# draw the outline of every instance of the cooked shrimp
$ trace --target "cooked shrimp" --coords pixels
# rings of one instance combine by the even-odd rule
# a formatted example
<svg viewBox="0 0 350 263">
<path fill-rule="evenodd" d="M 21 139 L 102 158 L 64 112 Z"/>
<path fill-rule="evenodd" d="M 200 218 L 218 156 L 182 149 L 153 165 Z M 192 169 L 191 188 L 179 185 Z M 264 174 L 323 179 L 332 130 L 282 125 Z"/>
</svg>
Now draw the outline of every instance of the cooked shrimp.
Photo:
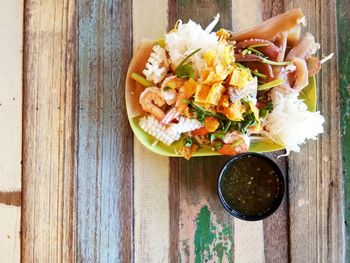
<svg viewBox="0 0 350 263">
<path fill-rule="evenodd" d="M 159 120 L 163 119 L 164 115 L 164 112 L 158 107 L 160 107 L 164 106 L 165 102 L 165 101 L 161 95 L 160 90 L 159 88 L 155 87 L 148 87 L 141 93 L 139 101 L 144 111 L 149 113 L 154 116 Z"/>
<path fill-rule="evenodd" d="M 173 120 L 178 117 L 181 113 L 183 113 L 188 106 L 188 104 L 184 101 L 190 97 L 186 96 L 185 92 L 183 92 L 183 88 L 181 87 L 178 94 L 177 95 L 175 106 L 165 114 L 161 122 L 163 124 L 168 124 Z"/>
<path fill-rule="evenodd" d="M 177 80 L 176 76 L 172 76 L 165 78 L 166 79 L 162 82 L 161 89 L 161 94 L 164 99 L 168 105 L 173 105 L 176 101 L 176 97 L 177 93 L 175 89 L 174 88 L 171 88 L 167 85 L 171 82 L 175 83 L 178 82 L 182 85 L 183 81 L 180 82 L 178 81 Z M 177 85 L 175 85 L 175 88 L 176 88 Z"/>
</svg>

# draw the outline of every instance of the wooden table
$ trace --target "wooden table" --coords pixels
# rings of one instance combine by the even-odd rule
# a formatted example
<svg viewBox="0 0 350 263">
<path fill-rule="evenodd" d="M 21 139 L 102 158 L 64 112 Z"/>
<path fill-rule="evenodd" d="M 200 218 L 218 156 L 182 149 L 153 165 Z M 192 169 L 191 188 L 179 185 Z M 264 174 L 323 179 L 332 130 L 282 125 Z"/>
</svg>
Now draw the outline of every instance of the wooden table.
<svg viewBox="0 0 350 263">
<path fill-rule="evenodd" d="M 0 84 L 0 262 L 9 262 L 169 262 L 344 262 L 350 262 L 350 7 L 349 0 L 290 0 L 233 0 L 199 1 L 177 0 L 136 0 L 130 1 L 114 0 L 56 0 L 0 0 Z M 277 160 L 288 181 L 288 192 L 279 211 L 266 220 L 250 223 L 234 219 L 227 214 L 219 203 L 216 193 L 216 179 L 221 166 L 229 158 L 223 157 L 194 158 L 188 161 L 182 159 L 161 157 L 146 150 L 133 136 L 127 120 L 124 101 L 124 86 L 127 67 L 137 43 L 143 38 L 157 38 L 170 29 L 178 18 L 185 20 L 191 18 L 205 26 L 218 12 L 221 16 L 220 25 L 233 30 L 241 30 L 294 7 L 301 7 L 308 19 L 307 29 L 314 34 L 321 45 L 320 56 L 335 52 L 335 58 L 325 66 L 317 77 L 318 97 L 318 108 L 326 118 L 325 131 L 317 142 L 312 141 L 302 147 L 301 153 Z M 281 152 L 267 154 L 275 159 Z"/>
</svg>

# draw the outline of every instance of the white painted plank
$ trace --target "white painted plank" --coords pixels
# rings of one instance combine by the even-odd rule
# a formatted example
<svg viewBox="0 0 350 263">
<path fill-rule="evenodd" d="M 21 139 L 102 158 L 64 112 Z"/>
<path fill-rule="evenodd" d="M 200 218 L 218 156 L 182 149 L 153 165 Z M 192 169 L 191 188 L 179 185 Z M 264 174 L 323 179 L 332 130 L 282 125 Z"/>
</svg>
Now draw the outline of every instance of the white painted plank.
<svg viewBox="0 0 350 263">
<path fill-rule="evenodd" d="M 234 219 L 234 237 L 235 245 L 234 258 L 234 262 L 257 263 L 261 263 L 265 262 L 264 246 L 264 242 L 263 221 L 251 222 L 243 221 L 239 219 Z"/>
<path fill-rule="evenodd" d="M 168 200 L 169 178 L 169 159 L 155 154 L 151 152 L 142 146 L 134 136 L 134 189 L 135 229 L 135 243 L 134 252 L 135 262 L 166 262 L 169 254 L 169 207 Z M 167 22 L 167 1 L 133 0 L 133 25 L 134 51 L 141 39 L 145 38 L 150 39 L 157 39 L 166 32 Z"/>
<path fill-rule="evenodd" d="M 261 263 L 265 262 L 264 245 L 264 240 L 263 221 L 252 222 L 248 222 L 237 219 L 234 219 L 234 239 L 235 245 L 234 258 L 234 262 L 257 263 Z M 262 18 L 261 9 L 261 0 L 232 0 L 232 28 L 234 32 L 244 30 L 261 22 Z"/>
<path fill-rule="evenodd" d="M 19 207 L 12 206 L 0 204 L 0 261 L 3 263 L 9 263 L 20 262 L 20 222 L 21 208 Z"/>
<path fill-rule="evenodd" d="M 21 208 L 19 207 L 2 204 L 2 202 L 6 202 L 6 196 L 11 198 L 12 193 L 4 193 L 13 191 L 16 196 L 21 189 L 21 156 L 22 128 L 22 65 L 23 35 L 23 0 L 0 0 L 0 57 L 1 61 L 0 74 L 0 192 L 5 199 L 0 201 L 0 261 L 4 263 L 11 262 L 20 262 L 20 228 Z"/>
<path fill-rule="evenodd" d="M 23 0 L 0 0 L 0 36 L 0 59 L 1 63 L 0 72 L 0 191 L 7 192 L 21 190 L 21 141 L 22 105 L 22 53 L 23 23 Z"/>
</svg>

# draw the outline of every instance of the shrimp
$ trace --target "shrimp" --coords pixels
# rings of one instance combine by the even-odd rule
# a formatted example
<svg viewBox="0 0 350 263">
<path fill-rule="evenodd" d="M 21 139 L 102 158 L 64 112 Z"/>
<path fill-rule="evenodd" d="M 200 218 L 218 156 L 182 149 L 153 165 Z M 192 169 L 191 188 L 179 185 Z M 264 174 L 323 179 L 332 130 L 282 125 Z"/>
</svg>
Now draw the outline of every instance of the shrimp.
<svg viewBox="0 0 350 263">
<path fill-rule="evenodd" d="M 163 124 L 168 124 L 173 120 L 178 117 L 181 113 L 183 113 L 188 106 L 188 104 L 184 101 L 189 98 L 183 91 L 183 87 L 182 86 L 179 90 L 179 92 L 176 99 L 175 106 L 165 114 L 161 122 Z"/>
<path fill-rule="evenodd" d="M 161 86 L 161 94 L 164 99 L 168 105 L 173 105 L 176 101 L 177 92 L 176 91 L 177 85 L 182 85 L 184 81 L 180 80 L 180 81 L 175 77 L 177 76 L 171 76 L 166 78 L 165 79 Z M 169 84 L 173 84 L 174 88 L 171 88 L 167 85 Z"/>
<path fill-rule="evenodd" d="M 225 143 L 222 147 L 222 148 L 218 150 L 221 153 L 225 155 L 236 155 L 243 152 L 247 152 L 249 148 L 250 144 L 250 140 L 248 136 L 246 135 L 240 134 L 236 132 L 232 132 L 226 134 L 223 139 L 224 143 Z"/>
<path fill-rule="evenodd" d="M 189 79 L 189 80 L 179 87 L 175 104 L 173 108 L 168 112 L 167 112 L 162 120 L 162 124 L 167 124 L 171 122 L 172 120 L 176 118 L 186 110 L 189 104 L 185 101 L 187 100 L 192 96 L 193 96 L 196 90 L 197 84 L 197 82 L 192 79 Z"/>
<path fill-rule="evenodd" d="M 144 111 L 149 113 L 157 118 L 157 119 L 162 120 L 164 116 L 164 112 L 158 107 L 160 107 L 164 106 L 165 102 L 165 101 L 161 95 L 159 88 L 155 87 L 148 87 L 141 93 L 139 101 Z"/>
</svg>

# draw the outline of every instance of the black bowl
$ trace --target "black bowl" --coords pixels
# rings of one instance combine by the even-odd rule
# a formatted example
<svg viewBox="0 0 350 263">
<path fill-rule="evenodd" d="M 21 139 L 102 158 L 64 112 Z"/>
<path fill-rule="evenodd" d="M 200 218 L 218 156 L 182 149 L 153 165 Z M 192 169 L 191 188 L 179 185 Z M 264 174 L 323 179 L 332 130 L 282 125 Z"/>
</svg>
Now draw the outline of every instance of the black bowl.
<svg viewBox="0 0 350 263">
<path fill-rule="evenodd" d="M 218 178 L 218 195 L 221 202 L 224 208 L 233 216 L 240 219 L 248 221 L 256 221 L 261 220 L 273 214 L 279 207 L 283 199 L 285 191 L 285 187 L 286 183 L 283 174 L 277 164 L 271 159 L 261 154 L 255 153 L 251 153 L 243 153 L 235 156 L 226 163 L 223 167 Z M 230 166 L 234 164 L 234 162 L 242 158 L 248 158 L 248 156 L 252 156 L 260 158 L 269 163 L 271 167 L 277 175 L 279 183 L 279 191 L 274 201 L 269 209 L 263 212 L 256 215 L 247 215 L 240 212 L 236 210 L 227 203 L 222 193 L 221 186 L 221 181 L 223 176 L 225 172 Z"/>
</svg>

